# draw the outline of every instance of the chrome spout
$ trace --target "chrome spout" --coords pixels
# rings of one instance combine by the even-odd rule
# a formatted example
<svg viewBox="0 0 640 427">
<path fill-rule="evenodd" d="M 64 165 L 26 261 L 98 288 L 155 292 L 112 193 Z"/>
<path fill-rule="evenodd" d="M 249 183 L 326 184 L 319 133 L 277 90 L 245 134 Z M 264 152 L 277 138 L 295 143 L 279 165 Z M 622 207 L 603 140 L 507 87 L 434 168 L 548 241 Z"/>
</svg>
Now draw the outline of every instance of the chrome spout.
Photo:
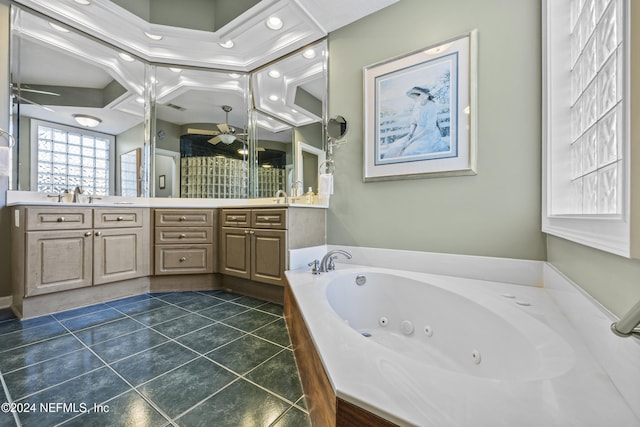
<svg viewBox="0 0 640 427">
<path fill-rule="evenodd" d="M 288 198 L 287 193 L 283 190 L 281 189 L 277 191 L 274 197 L 278 198 L 277 199 L 278 204 L 279 202 L 279 198 L 280 196 L 284 196 L 284 203 L 287 204 L 288 202 Z"/>
<path fill-rule="evenodd" d="M 351 254 L 343 250 L 332 250 L 327 253 L 322 259 L 320 266 L 320 272 L 326 272 L 335 270 L 335 266 L 334 261 L 337 257 L 337 255 L 343 255 L 345 258 L 350 259 L 352 258 Z"/>
<path fill-rule="evenodd" d="M 83 193 L 82 188 L 78 186 L 74 189 L 74 192 L 72 202 L 75 203 L 79 203 L 79 195 Z"/>
<path fill-rule="evenodd" d="M 633 336 L 640 339 L 640 300 L 619 320 L 611 325 L 612 332 L 621 337 L 626 337 Z"/>
</svg>

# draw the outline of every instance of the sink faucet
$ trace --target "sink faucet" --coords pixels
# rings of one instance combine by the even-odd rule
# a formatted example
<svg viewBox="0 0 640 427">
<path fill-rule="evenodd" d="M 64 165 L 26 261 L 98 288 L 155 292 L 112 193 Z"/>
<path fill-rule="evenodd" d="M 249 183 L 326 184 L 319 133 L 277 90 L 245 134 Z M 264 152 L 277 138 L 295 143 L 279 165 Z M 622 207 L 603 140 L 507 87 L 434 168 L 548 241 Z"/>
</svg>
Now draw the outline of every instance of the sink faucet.
<svg viewBox="0 0 640 427">
<path fill-rule="evenodd" d="M 280 189 L 276 192 L 275 197 L 278 198 L 282 195 L 283 197 L 284 195 L 284 202 L 285 204 L 288 203 L 288 198 L 287 194 L 284 190 Z M 278 202 L 279 204 L 279 199 Z"/>
<path fill-rule="evenodd" d="M 335 270 L 335 266 L 334 261 L 337 257 L 337 255 L 344 255 L 348 260 L 352 258 L 351 254 L 343 250 L 331 250 L 323 257 L 320 263 L 320 272 L 326 272 Z"/>
<path fill-rule="evenodd" d="M 79 203 L 79 198 L 78 196 L 83 193 L 81 187 L 77 186 L 74 190 L 74 192 L 72 202 L 75 203 Z"/>
</svg>

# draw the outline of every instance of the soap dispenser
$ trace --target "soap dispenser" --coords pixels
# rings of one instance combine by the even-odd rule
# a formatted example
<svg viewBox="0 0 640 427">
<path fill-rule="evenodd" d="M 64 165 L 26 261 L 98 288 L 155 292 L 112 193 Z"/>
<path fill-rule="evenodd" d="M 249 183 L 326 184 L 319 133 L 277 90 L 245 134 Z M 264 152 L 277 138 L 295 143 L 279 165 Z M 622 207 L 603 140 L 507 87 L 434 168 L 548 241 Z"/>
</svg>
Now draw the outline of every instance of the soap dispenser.
<svg viewBox="0 0 640 427">
<path fill-rule="evenodd" d="M 306 198 L 306 203 L 309 204 L 313 204 L 314 202 L 315 196 L 313 192 L 312 187 L 309 187 L 308 190 L 309 191 L 305 194 Z"/>
</svg>

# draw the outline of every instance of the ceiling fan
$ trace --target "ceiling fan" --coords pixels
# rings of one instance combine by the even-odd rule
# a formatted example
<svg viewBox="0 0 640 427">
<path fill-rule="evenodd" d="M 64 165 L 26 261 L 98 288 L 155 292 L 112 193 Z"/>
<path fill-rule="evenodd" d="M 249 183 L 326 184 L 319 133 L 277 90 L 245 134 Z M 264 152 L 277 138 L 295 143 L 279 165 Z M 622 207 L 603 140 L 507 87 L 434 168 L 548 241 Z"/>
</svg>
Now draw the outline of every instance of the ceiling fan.
<svg viewBox="0 0 640 427">
<path fill-rule="evenodd" d="M 222 108 L 225 113 L 225 123 L 216 124 L 218 130 L 207 130 L 190 128 L 186 131 L 191 134 L 208 135 L 214 136 L 208 142 L 215 145 L 221 142 L 227 145 L 231 144 L 237 140 L 245 144 L 247 142 L 237 137 L 248 135 L 245 133 L 236 133 L 236 129 L 228 124 L 228 115 L 231 110 L 232 112 L 232 107 L 228 105 L 223 105 Z"/>
</svg>

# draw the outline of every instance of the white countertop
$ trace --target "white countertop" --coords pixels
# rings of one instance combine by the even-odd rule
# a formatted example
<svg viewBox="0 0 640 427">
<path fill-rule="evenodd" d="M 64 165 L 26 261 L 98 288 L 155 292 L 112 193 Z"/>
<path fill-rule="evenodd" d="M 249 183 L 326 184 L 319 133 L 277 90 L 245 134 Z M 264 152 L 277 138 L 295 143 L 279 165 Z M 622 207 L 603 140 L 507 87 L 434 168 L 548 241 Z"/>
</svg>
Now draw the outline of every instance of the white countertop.
<svg viewBox="0 0 640 427">
<path fill-rule="evenodd" d="M 296 202 L 303 197 L 295 198 L 293 203 L 283 203 L 283 198 L 229 199 L 168 198 L 153 198 L 110 196 L 105 196 L 100 200 L 93 203 L 71 203 L 54 201 L 44 193 L 11 190 L 6 192 L 6 206 L 21 206 L 26 205 L 72 207 L 76 206 L 97 207 L 134 207 L 157 208 L 265 208 L 289 207 L 316 208 L 324 209 L 328 208 L 328 201 L 318 198 L 317 203 L 311 204 Z"/>
</svg>

